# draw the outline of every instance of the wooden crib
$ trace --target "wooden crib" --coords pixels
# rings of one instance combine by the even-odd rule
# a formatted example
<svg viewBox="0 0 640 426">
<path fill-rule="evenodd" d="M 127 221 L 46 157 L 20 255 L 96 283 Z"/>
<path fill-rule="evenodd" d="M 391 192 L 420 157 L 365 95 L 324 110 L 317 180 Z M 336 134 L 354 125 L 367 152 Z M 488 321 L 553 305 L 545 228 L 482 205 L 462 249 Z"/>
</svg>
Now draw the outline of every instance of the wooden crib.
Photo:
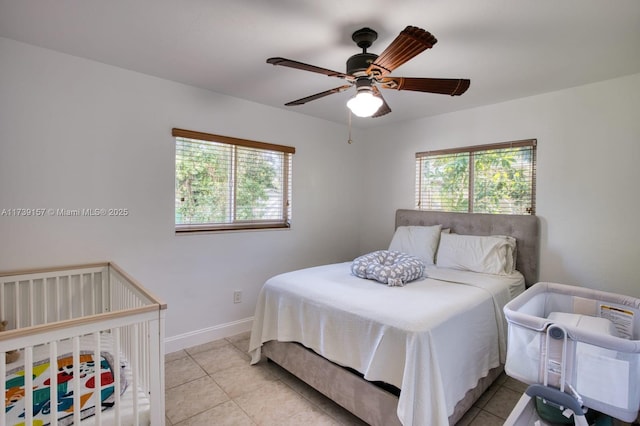
<svg viewBox="0 0 640 426">
<path fill-rule="evenodd" d="M 0 332 L 0 389 L 5 389 L 5 398 L 0 398 L 0 426 L 19 424 L 52 424 L 165 425 L 164 384 L 164 323 L 166 306 L 113 263 L 103 263 L 15 272 L 0 272 L 0 320 L 7 320 L 7 331 Z M 7 358 L 18 350 L 19 360 L 9 363 Z"/>
</svg>

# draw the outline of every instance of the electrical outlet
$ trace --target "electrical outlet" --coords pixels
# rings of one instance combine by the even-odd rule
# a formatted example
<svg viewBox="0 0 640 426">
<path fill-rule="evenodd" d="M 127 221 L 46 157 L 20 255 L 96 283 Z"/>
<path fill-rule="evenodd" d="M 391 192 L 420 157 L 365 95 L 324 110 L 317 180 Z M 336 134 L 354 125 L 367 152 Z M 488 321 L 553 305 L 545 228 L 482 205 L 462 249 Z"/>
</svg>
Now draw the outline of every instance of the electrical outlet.
<svg viewBox="0 0 640 426">
<path fill-rule="evenodd" d="M 240 290 L 235 290 L 233 296 L 233 302 L 237 304 L 242 302 L 242 291 Z"/>
</svg>

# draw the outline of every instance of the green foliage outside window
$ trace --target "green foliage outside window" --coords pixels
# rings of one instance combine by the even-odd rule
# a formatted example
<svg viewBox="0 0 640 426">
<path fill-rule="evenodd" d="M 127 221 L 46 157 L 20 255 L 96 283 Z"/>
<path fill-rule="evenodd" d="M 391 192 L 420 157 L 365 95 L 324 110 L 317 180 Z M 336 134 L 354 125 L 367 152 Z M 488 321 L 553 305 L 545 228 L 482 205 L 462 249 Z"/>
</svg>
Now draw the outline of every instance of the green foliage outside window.
<svg viewBox="0 0 640 426">
<path fill-rule="evenodd" d="M 455 152 L 433 153 L 420 153 L 416 155 L 417 163 L 417 207 L 423 209 L 463 212 L 514 214 L 533 214 L 535 210 L 535 143 L 530 143 L 525 146 L 469 150 L 460 149 Z"/>
<path fill-rule="evenodd" d="M 238 181 L 236 199 L 236 215 L 238 220 L 245 220 L 268 219 L 271 214 L 269 206 L 269 202 L 274 191 L 281 189 L 277 177 L 282 174 L 277 172 L 282 169 L 282 165 L 273 163 L 274 158 L 270 155 L 266 154 L 259 155 L 246 155 L 244 160 L 239 162 L 237 176 Z M 278 202 L 281 198 L 282 197 L 278 197 Z M 280 212 L 281 208 L 277 210 Z"/>
<path fill-rule="evenodd" d="M 282 218 L 282 206 L 283 192 L 282 183 L 284 154 L 236 146 L 177 138 L 176 151 L 176 198 L 175 225 L 185 224 L 230 223 L 240 221 L 256 221 Z"/>
<path fill-rule="evenodd" d="M 428 183 L 427 190 L 427 199 L 422 204 L 428 204 L 430 209 L 458 212 L 467 212 L 469 208 L 469 199 L 468 195 L 469 181 L 469 154 L 459 155 L 451 156 L 441 156 L 425 159 L 423 169 L 423 181 Z"/>
<path fill-rule="evenodd" d="M 523 151 L 519 149 L 502 149 L 474 155 L 474 170 L 476 175 L 474 189 L 474 212 L 497 213 L 524 214 L 528 213 L 527 209 L 531 207 L 531 177 L 530 173 L 531 165 L 530 151 Z"/>
<path fill-rule="evenodd" d="M 228 216 L 229 182 L 230 177 L 228 159 L 214 151 L 199 148 L 206 148 L 206 143 L 194 146 L 178 139 L 177 146 L 177 152 L 187 152 L 189 155 L 176 155 L 176 162 L 176 224 L 201 223 L 217 223 L 224 222 Z"/>
</svg>

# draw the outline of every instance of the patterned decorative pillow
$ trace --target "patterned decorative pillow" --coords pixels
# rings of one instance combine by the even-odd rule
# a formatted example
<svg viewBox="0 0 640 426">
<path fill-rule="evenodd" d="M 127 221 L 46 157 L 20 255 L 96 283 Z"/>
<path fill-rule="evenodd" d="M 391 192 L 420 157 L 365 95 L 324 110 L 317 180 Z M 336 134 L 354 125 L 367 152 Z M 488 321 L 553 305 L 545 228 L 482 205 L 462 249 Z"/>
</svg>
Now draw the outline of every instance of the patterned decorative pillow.
<svg viewBox="0 0 640 426">
<path fill-rule="evenodd" d="M 375 280 L 390 286 L 403 286 L 407 283 L 421 277 L 424 273 L 425 265 L 423 261 L 416 257 L 398 251 L 380 250 L 359 257 L 354 260 L 351 266 L 351 271 L 353 275 L 362 278 Z"/>
</svg>

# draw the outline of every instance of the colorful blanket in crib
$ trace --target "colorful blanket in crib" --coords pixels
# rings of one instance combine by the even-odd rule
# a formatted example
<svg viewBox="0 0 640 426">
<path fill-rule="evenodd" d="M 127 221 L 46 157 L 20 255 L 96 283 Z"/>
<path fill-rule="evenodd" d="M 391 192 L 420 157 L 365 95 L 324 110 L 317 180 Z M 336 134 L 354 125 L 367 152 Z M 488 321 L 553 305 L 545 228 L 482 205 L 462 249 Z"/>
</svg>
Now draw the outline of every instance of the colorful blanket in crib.
<svg viewBox="0 0 640 426">
<path fill-rule="evenodd" d="M 97 363 L 92 352 L 80 352 L 79 378 L 74 377 L 73 364 L 73 358 L 71 354 L 59 356 L 53 371 L 49 359 L 33 363 L 33 425 L 46 425 L 50 424 L 51 403 L 50 398 L 51 374 L 55 374 L 57 378 L 57 399 L 58 425 L 68 425 L 73 424 L 73 414 L 76 409 L 81 409 L 81 418 L 89 417 L 95 413 L 95 406 L 99 397 L 103 409 L 113 406 L 114 394 L 114 377 L 113 360 L 108 352 L 103 352 Z M 23 366 L 7 372 L 5 401 L 7 420 L 8 425 L 16 426 L 25 425 L 25 372 Z M 80 407 L 74 407 L 74 391 L 76 379 L 80 380 Z M 95 377 L 96 365 L 99 365 L 100 377 L 100 389 L 96 389 L 96 382 Z"/>
</svg>

